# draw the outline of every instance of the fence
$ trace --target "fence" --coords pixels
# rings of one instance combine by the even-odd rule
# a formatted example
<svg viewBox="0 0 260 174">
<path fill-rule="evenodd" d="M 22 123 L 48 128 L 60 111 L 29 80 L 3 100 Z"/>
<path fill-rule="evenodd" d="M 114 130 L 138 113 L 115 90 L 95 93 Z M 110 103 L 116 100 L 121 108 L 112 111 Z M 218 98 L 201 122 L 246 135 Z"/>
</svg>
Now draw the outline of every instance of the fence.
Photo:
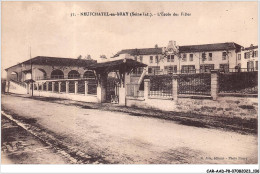
<svg viewBox="0 0 260 174">
<path fill-rule="evenodd" d="M 135 97 L 144 97 L 144 91 L 142 90 L 140 90 L 140 85 L 138 84 L 126 84 L 126 96 Z"/>
<path fill-rule="evenodd" d="M 97 94 L 97 84 L 95 80 L 91 79 L 87 80 L 83 80 L 61 81 L 50 81 L 42 83 L 34 83 L 34 90 L 47 91 L 51 91 L 57 93 L 65 93 L 67 92 L 72 93 L 85 94 L 85 89 L 87 89 L 86 94 L 90 94 L 95 95 Z M 84 86 L 87 84 L 87 87 Z M 68 86 L 68 90 L 67 88 Z"/>
<path fill-rule="evenodd" d="M 150 90 L 148 95 L 151 96 L 169 97 L 172 97 L 172 77 L 170 76 L 159 76 L 157 77 L 150 77 Z"/>
<path fill-rule="evenodd" d="M 210 95 L 211 93 L 211 74 L 209 73 L 201 73 L 197 74 L 180 74 L 178 80 L 178 94 L 182 94 L 197 95 Z"/>
<path fill-rule="evenodd" d="M 251 72 L 246 72 L 220 73 L 219 76 L 219 92 L 222 93 L 231 93 L 250 94 L 257 94 L 258 92 L 258 72 L 254 71 Z"/>
</svg>

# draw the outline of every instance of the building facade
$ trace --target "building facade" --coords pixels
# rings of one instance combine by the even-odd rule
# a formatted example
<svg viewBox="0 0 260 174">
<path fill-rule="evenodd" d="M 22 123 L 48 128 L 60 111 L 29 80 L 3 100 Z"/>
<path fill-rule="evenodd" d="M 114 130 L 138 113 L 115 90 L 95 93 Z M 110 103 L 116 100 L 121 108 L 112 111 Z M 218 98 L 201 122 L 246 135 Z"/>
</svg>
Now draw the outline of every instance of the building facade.
<svg viewBox="0 0 260 174">
<path fill-rule="evenodd" d="M 137 60 L 148 65 L 148 74 L 161 74 L 184 73 L 209 72 L 213 69 L 218 69 L 222 71 L 227 71 L 230 69 L 236 69 L 240 66 L 241 62 L 241 50 L 242 46 L 233 42 L 211 44 L 197 45 L 177 46 L 175 41 L 170 41 L 167 47 L 161 47 L 155 46 L 154 48 L 136 49 L 130 49 L 122 50 L 112 57 L 113 59 L 130 58 Z M 133 74 L 139 74 L 143 71 L 141 69 L 137 69 Z"/>
<path fill-rule="evenodd" d="M 246 69 L 248 71 L 258 71 L 258 46 L 251 45 L 250 47 L 242 48 L 241 55 L 239 56 L 240 64 L 242 69 Z"/>
</svg>

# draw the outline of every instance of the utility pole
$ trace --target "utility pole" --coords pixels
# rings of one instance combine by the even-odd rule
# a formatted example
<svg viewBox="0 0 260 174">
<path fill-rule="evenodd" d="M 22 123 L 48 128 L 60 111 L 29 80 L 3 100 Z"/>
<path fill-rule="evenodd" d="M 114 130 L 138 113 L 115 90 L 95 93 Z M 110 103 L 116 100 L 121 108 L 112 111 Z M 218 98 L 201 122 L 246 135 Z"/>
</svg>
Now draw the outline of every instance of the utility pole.
<svg viewBox="0 0 260 174">
<path fill-rule="evenodd" d="M 32 87 L 31 91 L 32 89 L 32 97 L 33 95 L 34 86 L 33 79 L 33 73 L 32 64 L 31 51 L 31 45 L 30 48 L 30 58 L 31 72 L 31 77 Z"/>
</svg>

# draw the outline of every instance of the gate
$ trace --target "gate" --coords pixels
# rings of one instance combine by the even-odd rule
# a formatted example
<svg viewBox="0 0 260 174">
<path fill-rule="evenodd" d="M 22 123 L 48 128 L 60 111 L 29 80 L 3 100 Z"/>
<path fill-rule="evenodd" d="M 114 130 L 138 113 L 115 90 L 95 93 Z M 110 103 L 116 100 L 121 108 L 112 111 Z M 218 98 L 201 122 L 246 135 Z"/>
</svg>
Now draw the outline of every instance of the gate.
<svg viewBox="0 0 260 174">
<path fill-rule="evenodd" d="M 115 78 L 108 78 L 106 86 L 106 101 L 109 102 L 114 103 L 118 103 L 119 101 L 119 80 Z"/>
</svg>

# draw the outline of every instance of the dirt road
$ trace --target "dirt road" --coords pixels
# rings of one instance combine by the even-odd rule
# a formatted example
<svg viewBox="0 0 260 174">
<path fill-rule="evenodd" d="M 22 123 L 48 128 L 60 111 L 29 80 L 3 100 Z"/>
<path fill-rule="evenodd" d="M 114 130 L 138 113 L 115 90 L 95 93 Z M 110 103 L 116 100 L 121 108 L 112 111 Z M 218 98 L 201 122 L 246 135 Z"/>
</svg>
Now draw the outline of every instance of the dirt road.
<svg viewBox="0 0 260 174">
<path fill-rule="evenodd" d="M 237 133 L 213 129 L 195 127 L 177 124 L 173 121 L 163 120 L 132 115 L 125 113 L 104 111 L 96 109 L 91 109 L 74 106 L 67 106 L 67 105 L 34 100 L 10 95 L 2 95 L 2 106 L 3 110 L 22 122 L 38 128 L 34 131 L 42 132 L 55 138 L 59 147 L 67 151 L 71 154 L 73 149 L 81 152 L 74 154 L 74 156 L 89 157 L 88 163 L 95 162 L 102 163 L 145 164 L 181 164 L 185 163 L 196 164 L 216 164 L 220 163 L 225 164 L 252 164 L 257 163 L 257 135 L 244 135 Z M 87 163 L 85 159 L 76 158 L 82 162 Z"/>
</svg>

